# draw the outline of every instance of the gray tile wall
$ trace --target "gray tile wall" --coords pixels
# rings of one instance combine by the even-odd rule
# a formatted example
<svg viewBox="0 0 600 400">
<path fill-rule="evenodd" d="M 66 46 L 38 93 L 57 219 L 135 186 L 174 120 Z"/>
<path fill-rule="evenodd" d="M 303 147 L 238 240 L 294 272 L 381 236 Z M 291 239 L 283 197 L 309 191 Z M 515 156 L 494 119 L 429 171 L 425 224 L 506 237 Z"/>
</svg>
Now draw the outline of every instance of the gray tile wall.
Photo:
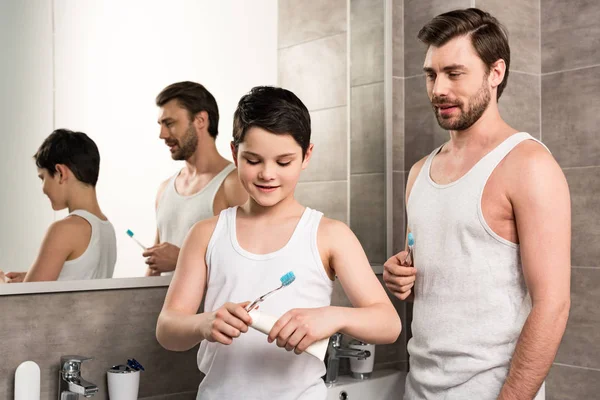
<svg viewBox="0 0 600 400">
<path fill-rule="evenodd" d="M 163 396 L 178 394 L 173 399 L 194 399 L 201 376 L 196 363 L 196 349 L 180 353 L 165 351 L 155 339 L 156 321 L 164 300 L 166 287 L 99 291 L 5 296 L 0 297 L 0 315 L 2 319 L 0 326 L 0 399 L 12 399 L 14 395 L 14 374 L 19 364 L 28 360 L 35 361 L 41 368 L 41 400 L 52 400 L 57 399 L 59 362 L 61 356 L 73 354 L 95 358 L 82 364 L 82 377 L 99 386 L 99 392 L 93 399 L 108 400 L 106 377 L 106 370 L 113 365 L 125 363 L 128 358 L 135 358 L 147 368 L 141 375 L 139 398 L 167 398 Z"/>
<path fill-rule="evenodd" d="M 566 331 L 548 379 L 548 400 L 596 398 L 600 390 L 600 312 L 597 306 L 600 301 L 600 262 L 600 138 L 598 134 L 600 98 L 600 52 L 600 26 L 597 21 L 600 16 L 600 3 L 595 1 L 565 2 L 558 0 L 541 0 L 541 41 L 542 139 L 552 152 L 563 169 L 570 187 L 572 207 L 572 254 L 571 311 Z"/>
</svg>

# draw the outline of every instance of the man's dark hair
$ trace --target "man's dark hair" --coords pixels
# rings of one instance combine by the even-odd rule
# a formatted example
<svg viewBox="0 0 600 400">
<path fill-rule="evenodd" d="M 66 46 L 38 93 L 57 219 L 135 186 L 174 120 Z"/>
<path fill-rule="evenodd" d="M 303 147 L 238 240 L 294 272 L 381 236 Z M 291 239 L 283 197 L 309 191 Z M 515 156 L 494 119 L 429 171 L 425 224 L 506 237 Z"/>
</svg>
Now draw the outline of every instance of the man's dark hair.
<svg viewBox="0 0 600 400">
<path fill-rule="evenodd" d="M 440 47 L 456 37 L 468 35 L 475 50 L 486 66 L 488 74 L 491 67 L 498 59 L 503 59 L 506 65 L 506 70 L 503 80 L 497 89 L 497 99 L 499 99 L 507 83 L 510 64 L 510 50 L 507 31 L 497 19 L 488 13 L 476 8 L 468 8 L 470 9 L 455 10 L 436 16 L 419 31 L 418 37 L 421 41 L 429 46 Z"/>
<path fill-rule="evenodd" d="M 286 89 L 268 86 L 257 86 L 241 98 L 234 114 L 233 135 L 233 141 L 236 149 L 242 143 L 247 132 L 252 127 L 258 127 L 275 134 L 290 134 L 302 149 L 303 159 L 310 144 L 311 130 L 311 124 L 309 111 L 299 98 L 292 92 Z"/>
<path fill-rule="evenodd" d="M 217 103 L 213 95 L 202 85 L 196 82 L 185 81 L 172 84 L 163 89 L 156 98 L 156 106 L 161 107 L 173 99 L 177 101 L 179 105 L 187 110 L 189 115 L 190 121 L 192 121 L 196 114 L 202 111 L 207 112 L 209 119 L 209 124 L 208 131 L 212 138 L 216 138 L 218 134 L 219 113 Z"/>
<path fill-rule="evenodd" d="M 98 179 L 99 171 L 100 157 L 98 149 L 94 141 L 82 132 L 76 132 L 65 129 L 57 129 L 50 134 L 44 141 L 37 151 L 34 156 L 35 161 L 38 168 L 47 170 L 52 177 L 56 172 L 56 165 L 61 164 L 67 166 L 75 176 L 81 182 L 95 187 Z"/>
</svg>

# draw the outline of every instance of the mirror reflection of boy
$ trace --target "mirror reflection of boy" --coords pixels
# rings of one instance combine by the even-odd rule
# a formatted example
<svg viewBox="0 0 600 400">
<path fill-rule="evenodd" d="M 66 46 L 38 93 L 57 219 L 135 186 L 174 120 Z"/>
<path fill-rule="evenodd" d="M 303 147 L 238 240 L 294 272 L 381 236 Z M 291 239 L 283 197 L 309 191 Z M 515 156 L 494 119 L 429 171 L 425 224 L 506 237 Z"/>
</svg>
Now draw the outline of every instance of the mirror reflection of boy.
<svg viewBox="0 0 600 400">
<path fill-rule="evenodd" d="M 49 198 L 53 210 L 57 211 L 67 208 L 69 212 L 68 216 L 51 224 L 46 233 L 35 261 L 27 272 L 9 272 L 4 275 L 7 283 L 64 280 L 101 279 L 112 277 L 117 256 L 115 231 L 113 225 L 102 212 L 98 203 L 96 192 L 96 185 L 99 173 L 100 156 L 96 144 L 84 133 L 59 128 L 46 138 L 34 156 L 42 186 L 43 193 Z"/>
<path fill-rule="evenodd" d="M 162 346 L 172 351 L 185 351 L 200 343 L 198 366 L 205 376 L 199 388 L 198 399 L 325 399 L 326 389 L 321 376 L 325 374 L 324 364 L 315 357 L 300 354 L 311 344 L 340 332 L 370 343 L 390 343 L 396 341 L 401 329 L 400 320 L 385 291 L 376 277 L 356 236 L 344 223 L 324 217 L 322 213 L 301 205 L 293 195 L 301 173 L 308 165 L 313 149 L 310 139 L 310 115 L 304 104 L 289 90 L 271 87 L 256 87 L 241 99 L 235 112 L 232 151 L 240 179 L 250 198 L 244 205 L 224 210 L 216 217 L 197 223 L 186 236 L 157 326 L 157 337 Z M 257 296 L 271 290 L 289 270 L 295 274 L 297 280 L 260 305 L 262 311 L 279 318 L 267 337 L 254 330 L 247 330 L 252 320 L 244 307 Z M 336 275 L 354 308 L 330 306 L 334 280 Z M 204 296 L 205 312 L 196 314 Z"/>
</svg>

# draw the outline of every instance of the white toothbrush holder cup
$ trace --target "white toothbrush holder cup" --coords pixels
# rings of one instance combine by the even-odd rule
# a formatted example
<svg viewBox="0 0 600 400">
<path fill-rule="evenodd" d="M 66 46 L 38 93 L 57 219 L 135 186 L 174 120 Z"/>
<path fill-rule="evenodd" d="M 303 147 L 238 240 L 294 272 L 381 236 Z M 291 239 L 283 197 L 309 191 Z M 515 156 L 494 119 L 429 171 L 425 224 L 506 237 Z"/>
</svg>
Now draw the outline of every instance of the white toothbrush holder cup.
<svg viewBox="0 0 600 400">
<path fill-rule="evenodd" d="M 350 358 L 350 368 L 352 377 L 358 379 L 369 379 L 373 371 L 375 355 L 375 344 L 367 344 L 356 340 L 352 340 L 349 344 L 349 347 L 354 349 L 361 350 L 366 350 L 370 352 L 370 356 L 363 360 L 361 360 L 354 358 Z"/>
<path fill-rule="evenodd" d="M 111 369 L 107 372 L 108 392 L 110 400 L 137 400 L 139 388 L 140 372 L 135 370 L 122 371 Z"/>
</svg>

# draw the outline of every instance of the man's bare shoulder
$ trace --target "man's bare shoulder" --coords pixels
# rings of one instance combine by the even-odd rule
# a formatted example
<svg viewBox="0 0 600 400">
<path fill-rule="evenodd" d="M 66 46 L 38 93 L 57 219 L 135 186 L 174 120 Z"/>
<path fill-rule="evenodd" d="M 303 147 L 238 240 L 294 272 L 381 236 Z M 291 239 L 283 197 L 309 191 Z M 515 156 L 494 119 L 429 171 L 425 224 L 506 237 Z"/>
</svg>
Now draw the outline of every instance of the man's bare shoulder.
<svg viewBox="0 0 600 400">
<path fill-rule="evenodd" d="M 545 170 L 560 170 L 560 166 L 545 146 L 538 142 L 533 140 L 527 140 L 518 144 L 504 159 L 501 166 L 505 173 L 509 173 L 517 176 L 521 179 L 527 179 L 530 174 L 536 175 Z"/>
<path fill-rule="evenodd" d="M 225 194 L 228 206 L 231 207 L 244 204 L 247 201 L 248 195 L 239 179 L 238 174 L 237 168 L 234 168 L 226 177 L 223 183 L 223 187 Z"/>
</svg>

